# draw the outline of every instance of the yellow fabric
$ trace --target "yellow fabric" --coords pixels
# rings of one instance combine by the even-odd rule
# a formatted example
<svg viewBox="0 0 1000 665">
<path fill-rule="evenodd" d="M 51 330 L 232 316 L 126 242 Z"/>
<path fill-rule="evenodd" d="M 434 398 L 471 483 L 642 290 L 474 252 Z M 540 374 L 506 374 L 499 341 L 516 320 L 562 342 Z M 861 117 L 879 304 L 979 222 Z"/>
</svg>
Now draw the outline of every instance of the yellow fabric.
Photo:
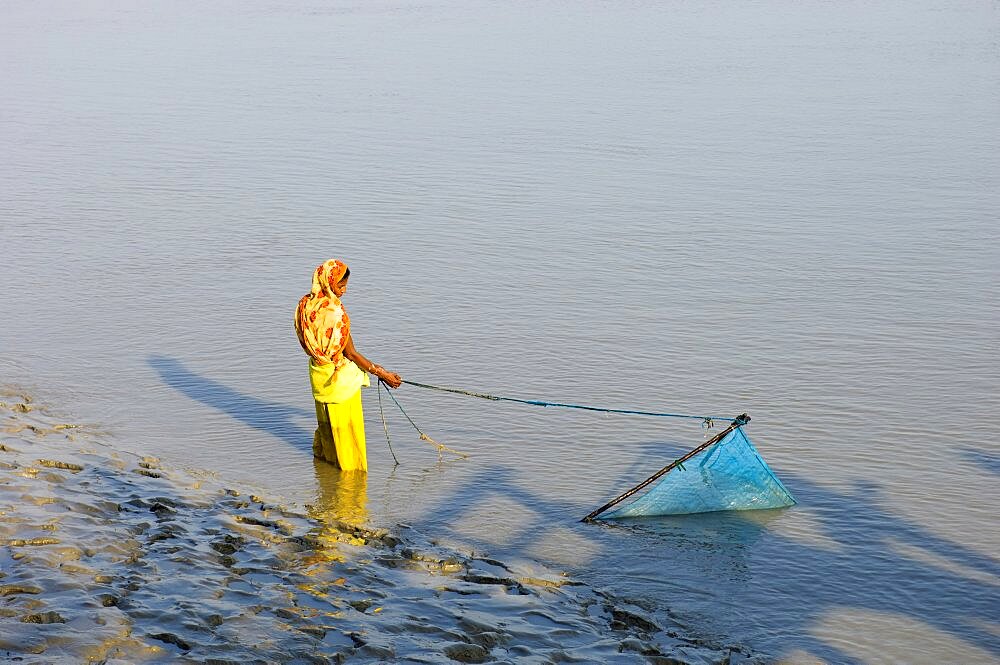
<svg viewBox="0 0 1000 665">
<path fill-rule="evenodd" d="M 340 363 L 317 364 L 314 359 L 309 360 L 309 378 L 316 406 L 318 427 L 314 435 L 313 450 L 315 456 L 333 464 L 344 470 L 367 471 L 366 444 L 361 389 L 370 385 L 369 376 L 353 362 L 345 359 Z"/>
<path fill-rule="evenodd" d="M 312 358 L 309 362 L 309 375 L 314 401 L 328 403 L 342 403 L 347 401 L 362 387 L 370 387 L 370 382 L 368 374 L 360 369 L 354 362 L 345 359 L 339 364 L 331 363 L 319 365 Z"/>
<path fill-rule="evenodd" d="M 314 455 L 331 463 L 346 471 L 358 470 L 367 472 L 366 444 L 360 387 L 352 397 L 341 403 L 330 403 L 316 402 L 318 427 L 314 435 L 313 450 Z"/>
</svg>

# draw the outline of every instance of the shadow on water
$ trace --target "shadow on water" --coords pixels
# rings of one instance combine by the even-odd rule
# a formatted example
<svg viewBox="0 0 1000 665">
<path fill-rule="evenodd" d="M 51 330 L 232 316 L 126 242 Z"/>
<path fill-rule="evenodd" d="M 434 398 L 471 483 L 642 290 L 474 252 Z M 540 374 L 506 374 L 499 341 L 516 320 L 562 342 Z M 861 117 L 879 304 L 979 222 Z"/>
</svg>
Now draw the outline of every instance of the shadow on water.
<svg viewBox="0 0 1000 665">
<path fill-rule="evenodd" d="M 284 404 L 268 401 L 242 393 L 224 384 L 197 374 L 186 368 L 182 362 L 174 358 L 156 355 L 152 355 L 147 358 L 148 365 L 157 372 L 165 384 L 192 399 L 222 412 L 247 425 L 276 437 L 297 449 L 311 453 L 313 432 L 296 424 L 296 419 L 314 415 L 303 409 L 290 407 Z"/>
<path fill-rule="evenodd" d="M 880 486 L 858 481 L 849 491 L 837 492 L 811 482 L 807 477 L 776 471 L 801 504 L 789 509 L 625 520 L 583 525 L 577 520 L 609 497 L 553 499 L 533 489 L 515 465 L 492 465 L 470 475 L 426 510 L 437 528 L 487 553 L 498 545 L 460 530 L 476 514 L 497 505 L 496 522 L 505 526 L 501 554 L 526 555 L 547 535 L 563 528 L 590 545 L 593 558 L 578 574 L 624 594 L 672 602 L 671 613 L 697 617 L 729 616 L 731 621 L 711 624 L 721 633 L 779 655 L 798 648 L 833 663 L 856 663 L 856 658 L 810 634 L 827 616 L 843 610 L 869 611 L 916 620 L 1000 657 L 1000 636 L 983 627 L 993 620 L 1000 605 L 1000 566 L 995 560 L 939 536 L 891 512 Z M 306 411 L 250 396 L 189 371 L 178 359 L 152 355 L 148 361 L 165 383 L 189 397 L 305 451 L 310 451 L 312 432 L 294 424 Z M 317 463 L 317 517 L 350 521 L 367 518 L 365 479 L 345 477 Z M 780 526 L 795 510 L 808 510 L 818 521 L 822 538 L 787 535 Z M 1000 459 L 990 453 L 969 449 L 962 456 L 990 472 L 1000 474 Z M 640 479 L 633 470 L 620 470 L 613 486 L 625 488 Z M 669 458 L 676 450 L 661 443 L 649 443 L 649 454 Z M 513 505 L 523 507 L 516 517 L 501 513 Z"/>
<path fill-rule="evenodd" d="M 1000 475 L 1000 456 L 986 451 L 979 451 L 972 449 L 963 449 L 960 453 L 964 459 L 977 465 L 986 471 L 996 475 Z"/>
<path fill-rule="evenodd" d="M 558 528 L 569 528 L 595 546 L 595 558 L 579 573 L 627 595 L 671 600 L 671 614 L 699 614 L 683 606 L 690 601 L 702 608 L 703 617 L 731 614 L 730 626 L 713 621 L 712 626 L 738 640 L 747 638 L 738 633 L 751 627 L 748 643 L 779 655 L 800 648 L 831 663 L 855 663 L 861 661 L 810 634 L 825 618 L 842 611 L 877 612 L 918 621 L 1000 657 L 1000 636 L 982 627 L 994 619 L 1000 602 L 1000 566 L 995 560 L 939 536 L 890 512 L 880 487 L 859 481 L 848 493 L 832 492 L 799 475 L 779 474 L 801 503 L 799 508 L 623 520 L 589 525 L 575 522 L 592 507 L 569 501 L 555 501 L 527 488 L 513 467 L 495 466 L 476 473 L 431 510 L 438 524 L 462 524 L 462 513 L 500 498 L 522 504 L 531 518 L 520 522 L 497 555 L 530 551 L 533 544 Z M 823 542 L 784 535 L 778 526 L 788 513 L 807 508 L 820 516 Z M 454 536 L 486 552 L 498 546 L 452 530 Z"/>
</svg>

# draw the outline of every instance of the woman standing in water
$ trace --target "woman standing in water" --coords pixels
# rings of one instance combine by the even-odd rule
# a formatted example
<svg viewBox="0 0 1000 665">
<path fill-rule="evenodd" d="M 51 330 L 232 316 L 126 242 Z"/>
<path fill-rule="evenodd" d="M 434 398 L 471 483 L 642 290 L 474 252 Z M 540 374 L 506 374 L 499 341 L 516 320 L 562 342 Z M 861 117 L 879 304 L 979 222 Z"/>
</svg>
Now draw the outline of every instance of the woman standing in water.
<svg viewBox="0 0 1000 665">
<path fill-rule="evenodd" d="M 340 299 L 346 293 L 350 272 L 346 264 L 332 258 L 318 266 L 313 275 L 312 290 L 299 301 L 295 316 L 295 328 L 300 345 L 309 356 L 309 375 L 316 406 L 318 426 L 314 436 L 313 452 L 316 457 L 332 463 L 344 470 L 367 470 L 366 447 L 360 387 L 370 385 L 368 373 L 373 374 L 392 388 L 397 388 L 402 382 L 401 377 L 370 361 L 355 348 L 350 329 L 350 320 Z"/>
</svg>

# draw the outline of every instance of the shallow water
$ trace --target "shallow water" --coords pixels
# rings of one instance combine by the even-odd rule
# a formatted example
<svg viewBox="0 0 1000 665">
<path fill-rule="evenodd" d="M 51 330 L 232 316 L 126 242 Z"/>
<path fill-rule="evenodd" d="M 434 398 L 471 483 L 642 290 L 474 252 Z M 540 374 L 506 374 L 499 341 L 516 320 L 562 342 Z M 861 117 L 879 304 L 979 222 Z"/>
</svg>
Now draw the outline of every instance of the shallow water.
<svg viewBox="0 0 1000 665">
<path fill-rule="evenodd" d="M 25 393 L 0 386 L 0 515 L 0 656 L 7 662 L 44 665 L 55 663 L 176 663 L 325 665 L 352 662 L 545 664 L 555 662 L 727 662 L 758 665 L 767 661 L 742 646 L 689 634 L 682 625 L 650 616 L 649 609 L 539 565 L 512 565 L 487 557 L 461 554 L 429 543 L 411 528 L 393 530 L 366 528 L 357 497 L 363 496 L 366 473 L 341 474 L 321 461 L 315 463 L 319 492 L 301 512 L 236 488 L 212 474 L 168 468 L 155 458 L 121 454 L 86 426 L 65 422 Z"/>
<path fill-rule="evenodd" d="M 386 410 L 400 466 L 393 469 L 372 391 L 366 395 L 371 472 L 365 494 L 347 499 L 379 526 L 402 522 L 464 548 L 561 566 L 594 582 L 656 603 L 677 620 L 778 656 L 839 662 L 986 662 L 1000 658 L 1000 537 L 995 518 L 1000 452 L 990 420 L 999 407 L 1000 145 L 1000 21 L 990 3 L 778 4 L 543 3 L 531 6 L 424 3 L 227 3 L 139 10 L 94 2 L 9 4 L 0 9 L 0 85 L 6 94 L 0 121 L 0 229 L 3 240 L 0 372 L 114 434 L 124 448 L 255 484 L 304 504 L 323 491 L 309 452 L 313 416 L 302 356 L 291 329 L 291 311 L 320 260 L 340 255 L 353 267 L 347 302 L 360 350 L 413 380 L 531 398 L 677 412 L 752 415 L 749 435 L 801 504 L 786 511 L 649 520 L 601 528 L 575 520 L 701 440 L 698 423 L 603 416 L 481 401 L 403 388 L 397 395 L 422 430 L 472 458 L 443 464 L 391 406 Z"/>
</svg>

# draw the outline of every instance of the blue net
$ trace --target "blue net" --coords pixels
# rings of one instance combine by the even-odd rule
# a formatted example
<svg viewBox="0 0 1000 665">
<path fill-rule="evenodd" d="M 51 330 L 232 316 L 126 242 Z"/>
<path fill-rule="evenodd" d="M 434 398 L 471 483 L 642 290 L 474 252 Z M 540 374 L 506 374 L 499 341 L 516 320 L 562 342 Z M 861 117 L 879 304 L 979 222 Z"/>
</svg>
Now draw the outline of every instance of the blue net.
<svg viewBox="0 0 1000 665">
<path fill-rule="evenodd" d="M 793 505 L 795 500 L 762 458 L 741 427 L 737 427 L 719 441 L 668 472 L 642 495 L 630 503 L 600 515 L 604 519 L 645 516 L 690 514 L 716 511 L 766 509 Z"/>
</svg>

